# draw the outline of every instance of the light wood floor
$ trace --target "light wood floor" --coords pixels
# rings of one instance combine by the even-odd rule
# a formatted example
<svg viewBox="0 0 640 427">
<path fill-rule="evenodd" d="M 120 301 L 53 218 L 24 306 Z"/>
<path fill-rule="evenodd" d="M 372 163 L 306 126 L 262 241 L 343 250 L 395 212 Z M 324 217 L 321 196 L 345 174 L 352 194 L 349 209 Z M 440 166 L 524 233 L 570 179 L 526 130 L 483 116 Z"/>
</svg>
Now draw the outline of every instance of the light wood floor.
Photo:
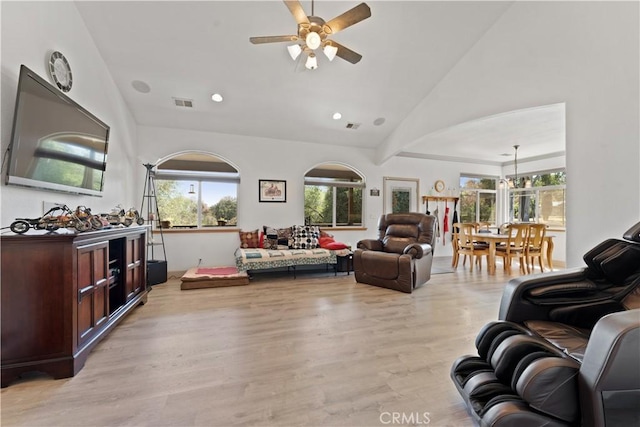
<svg viewBox="0 0 640 427">
<path fill-rule="evenodd" d="M 505 275 L 500 267 L 496 276 L 487 276 L 485 263 L 481 272 L 459 267 L 456 273 L 439 274 L 411 295 L 356 283 L 353 274 L 307 273 L 296 278 L 270 275 L 258 276 L 247 286 L 180 291 L 178 279 L 153 287 L 146 305 L 139 307 L 92 351 L 83 370 L 74 378 L 55 380 L 40 374 L 19 380 L 1 391 L 1 422 L 3 426 L 218 426 L 248 425 L 267 426 L 391 426 L 393 413 L 404 414 L 410 425 L 461 426 L 473 425 L 449 376 L 449 368 L 458 356 L 475 352 L 473 341 L 480 327 L 496 318 L 502 289 L 511 276 Z"/>
</svg>

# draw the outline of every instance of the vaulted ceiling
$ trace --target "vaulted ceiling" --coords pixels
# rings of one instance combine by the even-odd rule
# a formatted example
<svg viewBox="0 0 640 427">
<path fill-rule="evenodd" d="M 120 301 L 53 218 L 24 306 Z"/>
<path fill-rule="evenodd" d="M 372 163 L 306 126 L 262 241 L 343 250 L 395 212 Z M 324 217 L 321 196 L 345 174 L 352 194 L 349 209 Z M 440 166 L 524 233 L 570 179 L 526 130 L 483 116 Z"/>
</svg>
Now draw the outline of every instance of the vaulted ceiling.
<svg viewBox="0 0 640 427">
<path fill-rule="evenodd" d="M 375 149 L 389 136 L 510 6 L 512 2 L 452 1 L 366 1 L 371 9 L 371 17 L 336 34 L 331 38 L 363 55 L 362 61 L 354 65 L 339 58 L 330 63 L 322 54 L 318 55 L 319 69 L 308 71 L 301 60 L 291 61 L 284 43 L 255 45 L 248 42 L 251 36 L 296 34 L 296 22 L 282 0 L 262 1 L 78 1 L 77 7 L 126 102 L 139 125 L 178 128 Z M 515 141 L 531 140 L 528 155 L 537 156 L 564 151 L 564 106 L 556 105 L 503 114 L 438 131 L 403 149 L 401 156 L 457 160 L 501 164 Z M 314 3 L 314 14 L 328 20 L 355 6 L 358 2 L 320 0 Z M 175 106 L 174 98 L 192 101 L 192 108 Z M 210 99 L 213 93 L 223 94 L 224 102 L 216 103 Z M 306 13 L 311 16 L 311 1 L 301 1 Z M 340 120 L 331 119 L 335 111 L 343 114 Z"/>
</svg>

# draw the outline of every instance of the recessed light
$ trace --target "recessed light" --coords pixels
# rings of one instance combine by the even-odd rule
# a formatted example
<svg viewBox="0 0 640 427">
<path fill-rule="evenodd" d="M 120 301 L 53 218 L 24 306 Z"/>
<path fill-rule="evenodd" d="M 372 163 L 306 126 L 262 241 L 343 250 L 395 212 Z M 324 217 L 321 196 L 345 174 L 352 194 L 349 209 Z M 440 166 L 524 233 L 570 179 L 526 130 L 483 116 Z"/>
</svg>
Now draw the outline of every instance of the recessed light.
<svg viewBox="0 0 640 427">
<path fill-rule="evenodd" d="M 374 125 L 379 126 L 385 123 L 386 119 L 384 117 L 380 117 L 376 119 L 375 119 L 373 123 Z"/>
<path fill-rule="evenodd" d="M 222 95 L 218 93 L 214 93 L 211 97 L 212 101 L 217 102 L 222 102 L 223 100 L 223 99 Z"/>
<path fill-rule="evenodd" d="M 333 117 L 334 120 L 338 120 L 342 118 L 342 117 L 341 113 L 337 112 L 335 112 L 332 117 Z"/>
<path fill-rule="evenodd" d="M 149 85 L 143 81 L 135 80 L 131 83 L 133 88 L 137 91 L 141 93 L 149 93 L 151 89 Z"/>
</svg>

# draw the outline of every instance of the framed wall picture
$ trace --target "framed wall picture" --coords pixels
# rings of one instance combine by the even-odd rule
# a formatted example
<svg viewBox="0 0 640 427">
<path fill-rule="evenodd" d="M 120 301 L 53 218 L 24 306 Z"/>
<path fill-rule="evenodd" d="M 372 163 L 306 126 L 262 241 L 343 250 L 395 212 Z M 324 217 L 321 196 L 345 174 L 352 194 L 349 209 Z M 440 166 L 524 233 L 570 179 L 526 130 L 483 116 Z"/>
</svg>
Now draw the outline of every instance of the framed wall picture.
<svg viewBox="0 0 640 427">
<path fill-rule="evenodd" d="M 385 214 L 390 213 L 396 213 L 419 212 L 419 179 L 407 178 L 384 177 L 383 201 L 384 207 L 383 211 Z"/>
<path fill-rule="evenodd" d="M 259 202 L 286 202 L 286 181 L 282 180 L 259 180 Z"/>
</svg>

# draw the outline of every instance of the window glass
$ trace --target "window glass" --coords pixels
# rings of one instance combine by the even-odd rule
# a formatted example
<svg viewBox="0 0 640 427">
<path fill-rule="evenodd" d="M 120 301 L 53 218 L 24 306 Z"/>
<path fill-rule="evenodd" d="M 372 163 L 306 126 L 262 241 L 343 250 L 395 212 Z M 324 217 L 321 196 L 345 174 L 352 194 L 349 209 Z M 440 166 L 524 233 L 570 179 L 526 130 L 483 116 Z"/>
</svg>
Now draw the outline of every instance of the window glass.
<svg viewBox="0 0 640 427">
<path fill-rule="evenodd" d="M 496 194 L 492 193 L 478 192 L 479 204 L 480 206 L 478 220 L 481 222 L 489 222 L 492 224 L 496 224 Z"/>
<path fill-rule="evenodd" d="M 325 186 L 305 185 L 305 223 L 310 224 L 328 226 L 332 225 L 333 221 L 333 187 Z"/>
<path fill-rule="evenodd" d="M 328 227 L 355 226 L 362 226 L 362 203 L 364 183 L 362 177 L 348 166 L 337 164 L 323 164 L 316 167 L 305 174 L 304 212 L 306 224 L 317 225 Z"/>
<path fill-rule="evenodd" d="M 160 219 L 171 228 L 189 228 L 216 227 L 232 225 L 237 225 L 237 198 L 239 175 L 233 167 L 215 156 L 202 154 L 184 154 L 169 159 L 158 165 L 155 180 L 158 209 Z"/>
<path fill-rule="evenodd" d="M 474 222 L 478 221 L 476 212 L 477 212 L 477 191 L 462 191 L 460 194 L 460 222 Z"/>
<path fill-rule="evenodd" d="M 546 224 L 551 227 L 566 228 L 566 174 L 563 170 L 544 173 L 531 173 L 518 177 L 518 188 L 514 188 L 513 177 L 508 177 L 509 185 L 509 205 L 510 221 L 517 222 L 534 222 Z"/>
<path fill-rule="evenodd" d="M 460 222 L 489 222 L 495 225 L 496 221 L 496 194 L 497 178 L 491 177 L 481 177 L 461 175 L 460 180 Z"/>
<path fill-rule="evenodd" d="M 563 187 L 562 189 L 540 190 L 539 195 L 540 217 L 540 222 L 547 224 L 554 227 L 566 227 L 566 213 L 565 209 L 566 191 Z"/>
<path fill-rule="evenodd" d="M 341 226 L 347 226 L 362 225 L 362 188 L 337 187 L 335 188 L 336 194 L 336 225 Z"/>
</svg>

